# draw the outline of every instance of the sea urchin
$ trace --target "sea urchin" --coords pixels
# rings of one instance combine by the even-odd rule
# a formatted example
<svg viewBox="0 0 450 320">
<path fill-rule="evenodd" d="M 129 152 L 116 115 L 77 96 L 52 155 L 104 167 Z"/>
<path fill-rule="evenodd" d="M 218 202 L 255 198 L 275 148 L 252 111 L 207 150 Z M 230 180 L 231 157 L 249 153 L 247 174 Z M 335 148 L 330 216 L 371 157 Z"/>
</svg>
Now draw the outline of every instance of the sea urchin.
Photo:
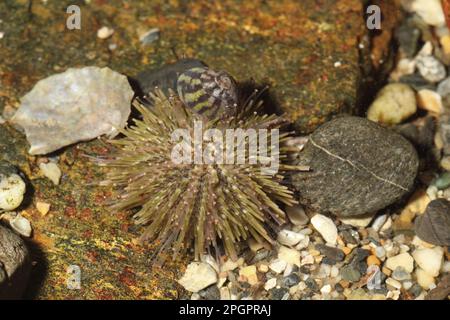
<svg viewBox="0 0 450 320">
<path fill-rule="evenodd" d="M 112 146 L 110 155 L 97 161 L 100 165 L 106 167 L 106 178 L 101 184 L 105 186 L 113 186 L 117 193 L 111 203 L 111 208 L 115 211 L 134 208 L 140 209 L 133 217 L 136 223 L 145 227 L 142 239 L 159 241 L 159 252 L 170 250 L 175 255 L 193 247 L 196 259 L 213 247 L 217 255 L 222 244 L 228 257 L 236 259 L 236 243 L 251 237 L 260 242 L 265 240 L 271 242 L 270 230 L 284 222 L 285 215 L 277 203 L 289 205 L 296 203 L 291 192 L 284 184 L 283 172 L 297 168 L 282 163 L 287 157 L 287 151 L 282 144 L 288 137 L 288 133 L 281 133 L 277 136 L 280 148 L 274 149 L 271 139 L 263 140 L 271 153 L 269 158 L 280 160 L 277 174 L 264 171 L 265 166 L 260 162 L 251 161 L 254 156 L 249 152 L 245 153 L 245 163 L 231 164 L 218 161 L 205 163 L 173 161 L 173 153 L 177 146 L 187 147 L 173 139 L 173 132 L 181 127 L 191 134 L 195 134 L 194 124 L 200 121 L 204 129 L 213 128 L 224 134 L 229 129 L 238 129 L 271 130 L 278 129 L 283 123 L 277 115 L 259 115 L 254 111 L 260 104 L 251 99 L 244 104 L 237 115 L 225 121 L 221 120 L 207 120 L 194 113 L 183 104 L 176 95 L 165 96 L 160 90 L 151 96 L 155 104 L 147 109 L 140 101 L 133 104 L 142 115 L 141 119 L 134 120 L 134 124 L 122 130 L 123 138 L 111 141 Z M 246 138 L 235 144 L 232 150 L 236 151 L 244 145 L 249 146 L 257 137 L 249 134 Z M 205 152 L 212 142 L 202 137 L 199 142 Z M 216 155 L 217 149 L 212 149 L 209 154 Z M 262 156 L 261 149 L 258 154 Z"/>
</svg>

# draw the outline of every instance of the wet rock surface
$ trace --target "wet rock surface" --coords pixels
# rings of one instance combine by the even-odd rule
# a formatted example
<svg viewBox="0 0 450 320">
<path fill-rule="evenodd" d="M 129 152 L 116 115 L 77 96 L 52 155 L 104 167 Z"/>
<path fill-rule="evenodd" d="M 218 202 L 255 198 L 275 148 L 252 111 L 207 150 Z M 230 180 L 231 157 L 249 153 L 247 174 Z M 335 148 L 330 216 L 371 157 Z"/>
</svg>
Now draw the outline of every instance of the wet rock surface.
<svg viewBox="0 0 450 320">
<path fill-rule="evenodd" d="M 403 137 L 368 120 L 356 117 L 343 117 L 331 121 L 322 126 L 312 134 L 307 144 L 299 157 L 298 163 L 310 166 L 311 171 L 299 173 L 293 177 L 294 184 L 300 195 L 300 201 L 322 212 L 330 212 L 338 216 L 345 217 L 361 215 L 379 210 L 393 203 L 411 190 L 417 173 L 418 165 L 418 156 L 413 146 Z"/>
<path fill-rule="evenodd" d="M 25 244 L 21 238 L 12 231 L 0 225 L 0 299 L 17 299 L 22 298 L 27 285 L 31 269 L 31 262 L 29 252 Z"/>
</svg>

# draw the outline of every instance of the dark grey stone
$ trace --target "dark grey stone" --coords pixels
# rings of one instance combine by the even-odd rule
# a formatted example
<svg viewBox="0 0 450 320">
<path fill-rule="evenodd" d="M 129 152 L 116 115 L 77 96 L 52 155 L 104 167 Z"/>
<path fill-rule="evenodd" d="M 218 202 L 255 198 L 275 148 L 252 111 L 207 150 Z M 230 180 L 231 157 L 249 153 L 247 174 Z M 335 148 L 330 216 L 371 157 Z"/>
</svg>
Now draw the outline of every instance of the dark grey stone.
<svg viewBox="0 0 450 320">
<path fill-rule="evenodd" d="M 270 295 L 272 300 L 281 300 L 283 297 L 288 291 L 286 288 L 275 288 L 270 290 Z"/>
<path fill-rule="evenodd" d="M 416 27 L 413 19 L 409 18 L 410 19 L 405 19 L 398 29 L 396 30 L 395 35 L 397 41 L 399 45 L 401 51 L 405 52 L 405 56 L 410 58 L 414 56 L 417 52 L 418 48 L 418 42 L 421 35 L 420 29 Z"/>
<path fill-rule="evenodd" d="M 336 262 L 343 261 L 345 257 L 345 253 L 340 249 L 332 247 L 322 244 L 317 244 L 315 247 L 320 253 L 326 257 L 326 259 L 322 259 L 323 263 L 334 265 Z M 333 262 L 331 263 L 328 262 Z"/>
<path fill-rule="evenodd" d="M 21 298 L 26 287 L 31 269 L 31 263 L 28 250 L 24 242 L 20 237 L 10 230 L 0 225 L 0 300 L 5 299 L 17 299 Z"/>
<path fill-rule="evenodd" d="M 319 289 L 319 287 L 316 282 L 313 278 L 307 278 L 309 279 L 305 280 L 305 283 L 310 290 L 314 292 L 317 292 Z"/>
<path fill-rule="evenodd" d="M 357 216 L 377 211 L 393 203 L 398 200 L 412 189 L 417 172 L 419 163 L 417 153 L 412 144 L 400 135 L 364 118 L 356 117 L 339 117 L 319 127 L 310 137 L 304 149 L 299 155 L 298 164 L 309 166 L 311 171 L 297 172 L 293 177 L 293 183 L 299 194 L 299 199 L 301 203 L 323 213 L 329 212 L 341 217 L 348 217 Z"/>
<path fill-rule="evenodd" d="M 450 202 L 444 199 L 436 199 L 429 203 L 423 215 L 417 217 L 415 223 L 415 231 L 418 237 L 425 241 L 436 245 L 445 246 L 450 246 Z"/>
<path fill-rule="evenodd" d="M 361 273 L 355 268 L 351 265 L 346 265 L 348 266 L 345 266 L 340 269 L 340 273 L 343 279 L 348 281 L 353 282 L 359 281 L 359 280 L 361 277 Z"/>
<path fill-rule="evenodd" d="M 291 287 L 299 283 L 300 281 L 300 279 L 298 275 L 294 273 L 291 273 L 291 274 L 283 279 L 283 282 L 284 286 L 289 287 Z"/>
</svg>

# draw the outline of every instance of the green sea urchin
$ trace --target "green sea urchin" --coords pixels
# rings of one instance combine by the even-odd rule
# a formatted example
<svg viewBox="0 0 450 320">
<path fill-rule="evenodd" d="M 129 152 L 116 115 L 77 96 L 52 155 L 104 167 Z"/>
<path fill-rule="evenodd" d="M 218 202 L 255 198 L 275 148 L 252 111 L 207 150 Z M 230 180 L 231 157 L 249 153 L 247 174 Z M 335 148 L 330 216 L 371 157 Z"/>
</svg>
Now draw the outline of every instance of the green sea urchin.
<svg viewBox="0 0 450 320">
<path fill-rule="evenodd" d="M 193 247 L 196 259 L 213 247 L 218 254 L 221 242 L 226 254 L 233 259 L 237 257 L 235 243 L 252 237 L 260 243 L 265 240 L 271 242 L 270 230 L 284 222 L 285 214 L 276 203 L 280 202 L 289 205 L 296 203 L 291 192 L 283 183 L 284 177 L 280 173 L 298 168 L 281 163 L 286 159 L 288 151 L 283 147 L 283 143 L 288 137 L 288 133 L 280 133 L 278 137 L 280 145 L 278 152 L 269 141 L 265 141 L 272 157 L 280 159 L 279 172 L 273 175 L 265 171 L 263 163 L 250 164 L 253 156 L 249 152 L 245 153 L 245 164 L 207 163 L 190 163 L 173 161 L 173 153 L 176 147 L 184 146 L 173 139 L 173 131 L 182 128 L 195 135 L 194 123 L 200 121 L 204 129 L 214 128 L 225 135 L 226 129 L 242 129 L 269 130 L 278 129 L 284 122 L 276 115 L 258 115 L 254 110 L 262 104 L 256 103 L 251 99 L 244 105 L 238 114 L 227 121 L 207 120 L 186 107 L 177 96 L 166 97 L 160 90 L 151 96 L 155 104 L 151 108 L 147 108 L 137 101 L 134 105 L 142 115 L 142 119 L 134 120 L 134 124 L 122 130 L 124 138 L 111 141 L 112 146 L 111 155 L 98 161 L 100 165 L 106 167 L 106 178 L 101 184 L 105 186 L 113 186 L 117 193 L 111 204 L 111 208 L 115 211 L 140 207 L 139 211 L 133 217 L 137 224 L 146 226 L 142 237 L 146 240 L 159 240 L 161 251 L 172 250 L 174 255 Z M 235 144 L 233 150 L 252 143 L 255 137 L 250 135 Z M 201 145 L 207 149 L 211 142 L 202 139 Z M 210 151 L 209 155 L 218 155 L 217 150 Z"/>
</svg>

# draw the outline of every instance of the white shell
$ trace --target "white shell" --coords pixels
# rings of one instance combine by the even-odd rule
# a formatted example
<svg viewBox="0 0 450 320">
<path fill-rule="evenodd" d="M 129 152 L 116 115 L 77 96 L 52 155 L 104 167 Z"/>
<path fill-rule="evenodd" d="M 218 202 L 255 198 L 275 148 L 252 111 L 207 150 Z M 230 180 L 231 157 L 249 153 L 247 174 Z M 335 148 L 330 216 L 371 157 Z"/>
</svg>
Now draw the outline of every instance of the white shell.
<svg viewBox="0 0 450 320">
<path fill-rule="evenodd" d="M 118 134 L 118 130 L 125 126 L 131 110 L 130 103 L 134 94 L 126 77 L 108 68 L 86 67 L 82 68 L 71 68 L 62 73 L 51 76 L 38 82 L 33 89 L 22 98 L 21 105 L 11 121 L 24 128 L 30 146 L 29 154 L 46 154 L 76 142 L 90 140 L 104 134 L 113 137 Z"/>
</svg>

